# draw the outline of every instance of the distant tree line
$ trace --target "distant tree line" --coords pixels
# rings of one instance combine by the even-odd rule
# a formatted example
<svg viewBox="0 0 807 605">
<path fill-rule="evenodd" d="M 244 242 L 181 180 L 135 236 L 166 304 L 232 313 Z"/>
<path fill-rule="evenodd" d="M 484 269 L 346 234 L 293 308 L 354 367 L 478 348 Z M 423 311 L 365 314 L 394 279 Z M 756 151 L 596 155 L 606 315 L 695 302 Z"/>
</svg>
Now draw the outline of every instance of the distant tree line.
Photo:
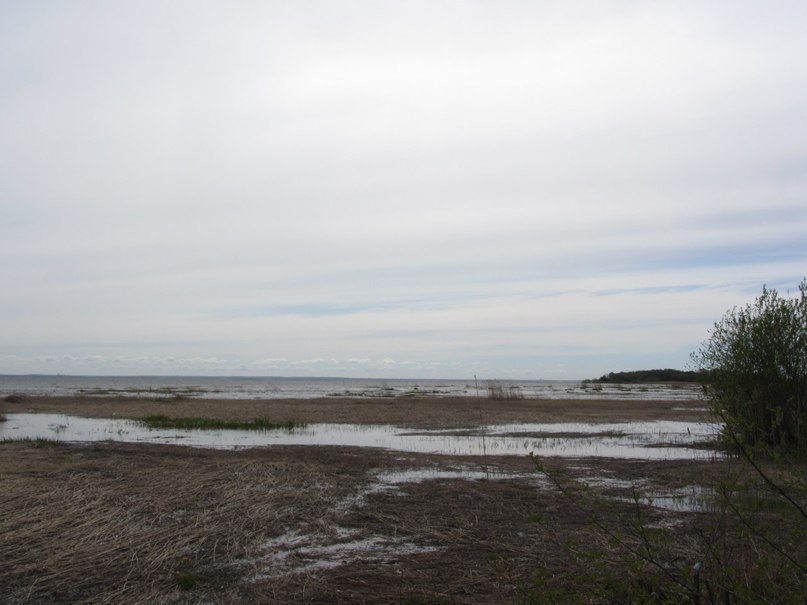
<svg viewBox="0 0 807 605">
<path fill-rule="evenodd" d="M 700 383 L 705 382 L 707 377 L 707 373 L 698 371 L 684 371 L 673 369 L 653 369 L 649 370 L 622 372 L 612 372 L 595 379 L 584 380 L 585 383 L 630 383 L 677 382 Z"/>
</svg>

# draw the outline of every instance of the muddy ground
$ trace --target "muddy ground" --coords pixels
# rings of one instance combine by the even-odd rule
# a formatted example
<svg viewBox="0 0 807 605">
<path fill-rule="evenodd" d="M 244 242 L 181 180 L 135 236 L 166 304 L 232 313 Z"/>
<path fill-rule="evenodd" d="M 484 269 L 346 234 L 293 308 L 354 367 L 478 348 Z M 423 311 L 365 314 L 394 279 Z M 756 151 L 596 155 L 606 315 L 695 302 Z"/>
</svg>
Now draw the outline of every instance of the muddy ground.
<svg viewBox="0 0 807 605">
<path fill-rule="evenodd" d="M 423 428 L 459 428 L 498 423 L 525 422 L 609 422 L 663 419 L 674 420 L 703 420 L 705 403 L 701 400 L 681 401 L 506 399 L 433 397 L 288 399 L 268 400 L 196 399 L 179 397 L 149 398 L 79 396 L 75 397 L 21 397 L 20 401 L 2 403 L 7 413 L 34 412 L 63 413 L 73 415 L 104 418 L 139 418 L 159 414 L 180 417 L 198 416 L 233 419 L 267 418 L 279 421 L 391 424 Z"/>
<path fill-rule="evenodd" d="M 529 457 L 455 457 L 412 454 L 376 449 L 286 446 L 235 451 L 217 451 L 173 446 L 101 443 L 89 445 L 30 441 L 0 443 L 0 603 L 214 603 L 490 603 L 611 602 L 641 579 L 652 586 L 662 571 L 684 586 L 704 540 L 712 540 L 714 513 L 667 511 L 633 501 L 633 493 L 662 493 L 695 485 L 709 485 L 738 472 L 736 462 L 658 462 L 600 459 L 544 459 L 546 476 Z M 6 413 L 29 411 L 137 418 L 152 414 L 333 422 L 386 423 L 423 427 L 469 427 L 484 423 L 512 422 L 648 420 L 654 418 L 703 420 L 702 402 L 645 402 L 451 399 L 411 400 L 222 401 L 86 398 L 34 399 L 5 404 Z M 676 536 L 650 564 L 634 555 L 648 540 L 642 531 Z"/>
</svg>

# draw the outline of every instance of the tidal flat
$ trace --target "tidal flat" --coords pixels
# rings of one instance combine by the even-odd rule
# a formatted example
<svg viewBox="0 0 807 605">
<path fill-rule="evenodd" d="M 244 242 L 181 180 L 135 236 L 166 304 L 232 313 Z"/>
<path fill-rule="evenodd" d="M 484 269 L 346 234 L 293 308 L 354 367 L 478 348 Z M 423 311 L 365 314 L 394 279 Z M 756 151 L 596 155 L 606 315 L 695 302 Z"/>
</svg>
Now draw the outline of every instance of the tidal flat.
<svg viewBox="0 0 807 605">
<path fill-rule="evenodd" d="M 531 456 L 528 447 L 515 454 L 487 450 L 495 435 L 483 427 L 501 427 L 501 436 L 511 436 L 527 425 L 532 439 L 618 437 L 628 424 L 660 422 L 698 426 L 712 422 L 700 401 L 493 400 L 474 398 L 265 400 L 227 401 L 92 396 L 88 397 L 30 397 L 3 406 L 10 423 L 19 414 L 48 414 L 136 421 L 153 415 L 241 420 L 256 418 L 312 424 L 394 426 L 405 434 L 446 433 L 473 439 L 480 447 L 470 452 L 409 451 L 381 445 L 276 443 L 226 449 L 99 439 L 78 444 L 59 437 L 12 439 L 0 443 L 0 603 L 486 603 L 601 602 L 602 582 L 630 578 L 636 569 L 626 567 L 631 545 L 642 546 L 641 532 L 674 532 L 675 542 L 657 553 L 660 563 L 684 583 L 687 569 L 698 562 L 700 542 L 724 521 L 710 489 L 728 477 L 748 475 L 741 463 L 710 450 L 700 437 L 683 446 L 706 454 L 690 458 L 592 455 Z M 626 549 L 615 547 L 609 530 L 621 536 Z M 661 439 L 652 449 L 682 447 Z M 648 581 L 658 574 L 658 566 L 646 569 Z"/>
</svg>

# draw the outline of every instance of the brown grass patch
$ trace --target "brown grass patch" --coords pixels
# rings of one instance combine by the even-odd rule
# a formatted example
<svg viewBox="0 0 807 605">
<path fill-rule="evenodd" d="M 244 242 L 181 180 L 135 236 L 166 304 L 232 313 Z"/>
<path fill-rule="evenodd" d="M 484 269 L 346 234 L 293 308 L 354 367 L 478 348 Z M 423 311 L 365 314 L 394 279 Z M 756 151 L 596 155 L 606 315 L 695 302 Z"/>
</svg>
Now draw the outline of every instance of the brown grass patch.
<svg viewBox="0 0 807 605">
<path fill-rule="evenodd" d="M 526 457 L 476 459 L 404 454 L 374 449 L 283 447 L 238 451 L 201 450 L 181 447 L 122 444 L 74 445 L 17 441 L 0 445 L 0 481 L 4 489 L 0 505 L 0 602 L 49 604 L 60 600 L 73 603 L 384 603 L 427 602 L 488 603 L 517 602 L 538 569 L 561 578 L 571 545 L 591 546 L 599 538 L 586 519 L 542 480 Z M 719 472 L 715 465 L 693 462 L 661 464 L 606 460 L 558 461 L 557 466 L 572 475 L 652 479 L 667 484 L 685 484 L 704 473 Z M 472 480 L 430 480 L 377 491 L 374 473 L 415 468 L 459 469 L 522 474 L 510 479 Z M 612 522 L 630 524 L 631 505 L 613 501 L 604 508 Z M 351 548 L 351 544 L 371 544 L 366 551 Z"/>
<path fill-rule="evenodd" d="M 57 601 L 84 603 L 184 602 L 183 579 L 197 578 L 193 600 L 210 593 L 228 602 L 240 602 L 244 570 L 238 561 L 249 561 L 266 539 L 283 533 L 289 525 L 321 522 L 332 501 L 356 486 L 339 484 L 339 453 L 328 468 L 279 451 L 221 452 L 172 447 L 103 444 L 89 447 L 29 442 L 3 443 L 0 461 L 0 481 L 3 486 L 0 549 L 1 572 L 0 601 L 4 603 L 50 603 Z M 362 461 L 348 455 L 352 470 L 361 476 Z"/>
<path fill-rule="evenodd" d="M 7 404 L 6 412 L 48 412 L 93 417 L 138 419 L 153 415 L 239 419 L 266 418 L 279 421 L 393 424 L 416 428 L 472 428 L 480 424 L 524 422 L 605 422 L 653 420 L 704 420 L 707 416 L 702 410 L 704 401 L 658 401 L 511 399 L 427 397 L 421 398 L 331 398 L 304 400 L 286 399 L 271 400 L 159 399 L 116 397 L 78 396 L 74 397 L 33 397 L 21 403 Z"/>
</svg>

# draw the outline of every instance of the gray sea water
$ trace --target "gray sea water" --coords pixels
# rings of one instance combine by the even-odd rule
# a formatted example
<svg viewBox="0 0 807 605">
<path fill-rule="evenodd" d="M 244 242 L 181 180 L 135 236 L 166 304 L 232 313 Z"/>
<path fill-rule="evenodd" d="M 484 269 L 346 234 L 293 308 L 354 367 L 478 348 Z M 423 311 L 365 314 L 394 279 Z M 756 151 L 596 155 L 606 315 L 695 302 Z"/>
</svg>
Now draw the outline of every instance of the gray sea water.
<svg viewBox="0 0 807 605">
<path fill-rule="evenodd" d="M 256 399 L 347 397 L 487 396 L 492 387 L 520 397 L 546 399 L 614 399 L 683 400 L 702 399 L 700 387 L 688 385 L 646 384 L 619 384 L 609 385 L 589 384 L 576 381 L 494 381 L 467 379 L 444 379 L 308 378 L 269 377 L 104 376 L 31 375 L 0 375 L 0 398 L 11 394 L 68 396 L 75 395 L 126 395 L 146 397 L 162 397 L 176 395 L 193 398 Z"/>
</svg>

